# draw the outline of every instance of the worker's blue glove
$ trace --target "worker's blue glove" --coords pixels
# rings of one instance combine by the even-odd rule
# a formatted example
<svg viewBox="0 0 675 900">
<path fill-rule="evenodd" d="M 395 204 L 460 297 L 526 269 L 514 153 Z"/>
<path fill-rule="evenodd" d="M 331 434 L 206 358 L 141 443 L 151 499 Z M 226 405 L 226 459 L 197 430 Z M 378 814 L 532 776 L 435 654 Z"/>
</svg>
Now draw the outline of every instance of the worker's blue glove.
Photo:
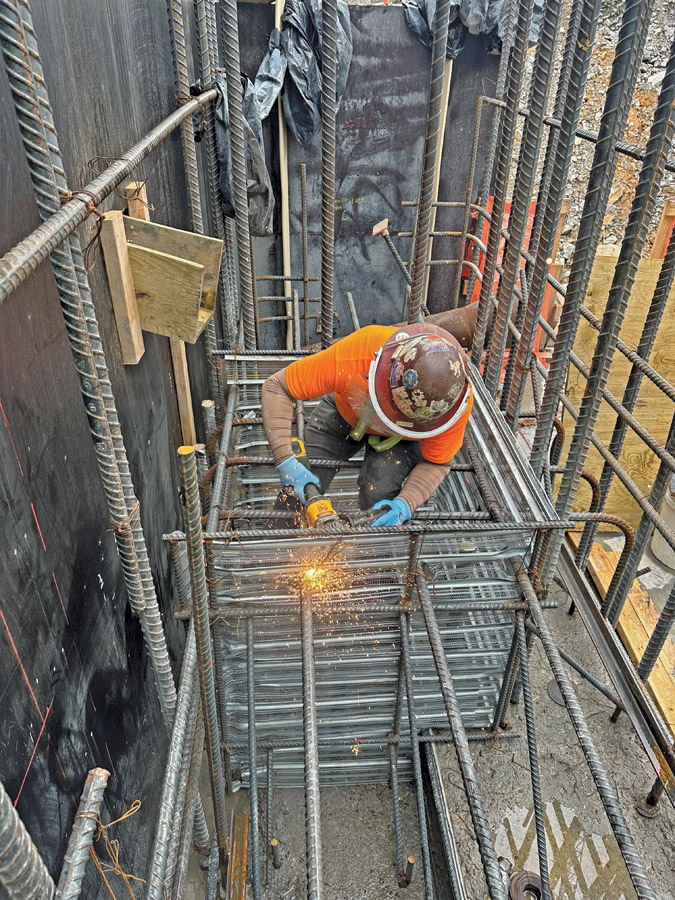
<svg viewBox="0 0 675 900">
<path fill-rule="evenodd" d="M 399 496 L 391 500 L 382 500 L 376 503 L 372 508 L 376 510 L 382 509 L 383 514 L 373 522 L 373 526 L 394 526 L 402 524 L 410 519 L 412 514 L 408 503 Z"/>
<path fill-rule="evenodd" d="M 303 503 L 305 503 L 305 495 L 304 490 L 306 485 L 310 483 L 315 484 L 318 488 L 320 483 L 318 478 L 307 468 L 299 462 L 295 456 L 292 456 L 276 466 L 283 487 L 293 487 L 296 494 Z"/>
</svg>

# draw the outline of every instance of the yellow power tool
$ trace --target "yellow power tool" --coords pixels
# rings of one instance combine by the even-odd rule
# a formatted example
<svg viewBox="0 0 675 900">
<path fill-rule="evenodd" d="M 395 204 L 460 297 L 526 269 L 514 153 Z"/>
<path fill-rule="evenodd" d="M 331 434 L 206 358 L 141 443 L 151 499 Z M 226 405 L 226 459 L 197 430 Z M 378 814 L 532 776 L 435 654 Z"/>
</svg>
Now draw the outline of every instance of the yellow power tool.
<svg viewBox="0 0 675 900">
<path fill-rule="evenodd" d="M 320 529 L 330 529 L 341 524 L 340 519 L 335 511 L 329 498 L 323 495 L 314 484 L 310 483 L 305 486 L 305 515 L 310 526 Z M 297 459 L 307 456 L 304 444 L 300 439 L 295 437 L 291 440 L 300 446 L 300 452 L 295 454 Z"/>
</svg>

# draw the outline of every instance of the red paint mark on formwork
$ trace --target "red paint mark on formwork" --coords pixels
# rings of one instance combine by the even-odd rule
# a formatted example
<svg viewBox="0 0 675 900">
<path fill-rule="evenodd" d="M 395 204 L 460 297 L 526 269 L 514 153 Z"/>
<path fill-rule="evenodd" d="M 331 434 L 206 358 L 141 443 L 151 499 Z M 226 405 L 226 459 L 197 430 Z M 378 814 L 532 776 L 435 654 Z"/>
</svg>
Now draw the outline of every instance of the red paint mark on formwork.
<svg viewBox="0 0 675 900">
<path fill-rule="evenodd" d="M 20 461 L 13 439 L 9 422 L 7 418 L 1 400 L 0 402 L 0 413 L 2 416 L 3 422 L 7 431 L 19 470 L 22 477 L 24 476 L 23 470 Z"/>
<path fill-rule="evenodd" d="M 46 553 L 46 547 L 42 532 L 40 526 L 34 505 L 31 501 L 31 508 L 37 528 L 40 538 L 42 543 L 43 549 Z"/>
<path fill-rule="evenodd" d="M 0 615 L 9 639 L 13 652 L 31 696 L 43 724 L 45 720 L 29 679 L 8 626 L 6 619 L 1 608 L 0 611 Z"/>
<path fill-rule="evenodd" d="M 52 701 L 46 709 L 41 728 L 34 745 L 33 751 L 19 789 L 17 796 L 14 801 L 14 807 L 16 807 L 19 801 L 25 782 L 33 763 L 37 749 L 46 725 L 47 719 L 51 711 L 54 697 Z"/>
<path fill-rule="evenodd" d="M 54 572 L 52 572 L 52 576 L 53 580 L 59 599 L 66 622 L 69 626 L 69 621 L 60 590 L 55 576 Z"/>
<path fill-rule="evenodd" d="M 116 776 L 116 772 L 114 764 L 108 747 L 107 742 L 104 742 L 108 758 L 108 759 L 110 763 L 112 774 Z"/>
</svg>

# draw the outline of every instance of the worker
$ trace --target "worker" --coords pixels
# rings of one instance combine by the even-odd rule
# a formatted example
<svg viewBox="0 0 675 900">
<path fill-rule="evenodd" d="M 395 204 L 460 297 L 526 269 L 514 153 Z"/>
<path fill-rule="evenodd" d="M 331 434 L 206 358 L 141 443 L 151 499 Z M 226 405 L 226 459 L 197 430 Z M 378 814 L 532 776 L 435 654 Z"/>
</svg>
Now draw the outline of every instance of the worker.
<svg viewBox="0 0 675 900">
<path fill-rule="evenodd" d="M 297 360 L 268 378 L 262 388 L 262 417 L 268 440 L 283 488 L 293 488 L 298 499 L 305 503 L 305 486 L 313 482 L 324 494 L 338 469 L 330 467 L 311 467 L 312 459 L 350 460 L 365 444 L 365 453 L 358 480 L 360 510 L 374 510 L 374 526 L 392 526 L 407 522 L 418 507 L 425 503 L 450 471 L 451 461 L 461 447 L 473 400 L 465 354 L 456 339 L 442 328 L 427 322 L 413 325 L 364 327 L 320 352 Z M 297 458 L 290 438 L 294 400 L 310 400 L 322 398 L 305 423 L 305 456 Z"/>
</svg>

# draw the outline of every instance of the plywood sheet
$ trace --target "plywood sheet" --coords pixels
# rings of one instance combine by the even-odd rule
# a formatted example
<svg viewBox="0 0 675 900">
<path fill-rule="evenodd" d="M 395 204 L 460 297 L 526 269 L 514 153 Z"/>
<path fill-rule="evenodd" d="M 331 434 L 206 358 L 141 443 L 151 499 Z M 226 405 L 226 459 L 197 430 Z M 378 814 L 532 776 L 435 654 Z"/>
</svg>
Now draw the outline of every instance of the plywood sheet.
<svg viewBox="0 0 675 900">
<path fill-rule="evenodd" d="M 640 263 L 621 333 L 622 340 L 631 347 L 637 346 L 661 266 L 661 260 L 644 258 Z M 656 439 L 665 443 L 673 413 L 673 404 L 664 397 L 660 390 L 645 378 L 642 384 L 634 414 Z M 644 443 L 629 429 L 620 458 L 621 462 L 643 492 L 649 494 L 659 461 Z M 671 383 L 675 380 L 675 286 L 671 293 L 650 360 L 653 366 Z M 594 264 L 586 300 L 587 307 L 599 317 L 603 315 L 617 259 L 610 256 L 597 256 Z M 607 512 L 623 517 L 635 528 L 640 521 L 641 510 L 620 482 L 615 478 L 607 503 Z M 621 401 L 632 364 L 617 350 L 611 367 L 607 387 Z M 582 318 L 573 349 L 588 366 L 591 362 L 598 332 Z M 601 440 L 608 444 L 614 429 L 617 414 L 603 401 L 595 430 Z M 570 365 L 568 377 L 568 393 L 575 406 L 580 406 L 586 382 L 576 368 Z M 584 467 L 599 477 L 604 461 L 592 446 Z M 570 445 L 574 424 L 570 417 L 565 416 L 566 433 L 563 461 Z M 582 487 L 574 510 L 587 509 L 587 492 Z"/>
</svg>

